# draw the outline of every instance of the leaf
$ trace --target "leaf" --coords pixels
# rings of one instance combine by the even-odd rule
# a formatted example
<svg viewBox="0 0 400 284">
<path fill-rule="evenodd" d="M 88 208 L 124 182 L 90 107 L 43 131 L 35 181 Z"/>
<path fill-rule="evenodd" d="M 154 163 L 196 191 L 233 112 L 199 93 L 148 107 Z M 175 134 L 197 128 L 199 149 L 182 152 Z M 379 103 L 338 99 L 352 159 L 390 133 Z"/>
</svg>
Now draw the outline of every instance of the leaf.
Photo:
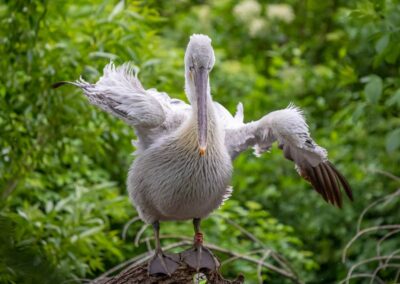
<svg viewBox="0 0 400 284">
<path fill-rule="evenodd" d="M 400 89 L 398 89 L 387 101 L 387 105 L 390 106 L 397 104 L 398 107 L 400 107 Z"/>
<path fill-rule="evenodd" d="M 399 56 L 400 54 L 400 53 L 397 42 L 390 42 L 385 52 L 385 61 L 390 64 L 394 64 Z"/>
<path fill-rule="evenodd" d="M 390 36 L 389 34 L 385 34 L 376 42 L 375 49 L 378 53 L 382 53 L 388 45 L 389 44 Z"/>
<path fill-rule="evenodd" d="M 364 113 L 365 115 L 365 109 L 367 104 L 363 102 L 358 104 L 355 109 L 352 113 L 352 118 L 353 122 L 357 122 L 362 116 Z"/>
<path fill-rule="evenodd" d="M 383 85 L 382 79 L 379 76 L 373 75 L 369 77 L 371 78 L 370 79 L 369 81 L 366 85 L 364 89 L 367 99 L 372 103 L 377 103 L 382 93 Z"/>
<path fill-rule="evenodd" d="M 26 213 L 23 211 L 19 209 L 17 209 L 18 214 L 22 217 L 27 220 L 29 220 L 29 219 Z"/>
<path fill-rule="evenodd" d="M 262 205 L 256 202 L 252 201 L 248 201 L 245 203 L 248 208 L 252 210 L 261 210 L 262 206 Z"/>
<path fill-rule="evenodd" d="M 126 1 L 123 0 L 119 1 L 117 5 L 116 5 L 111 13 L 108 18 L 108 21 L 112 21 L 114 17 L 120 13 L 124 8 L 125 4 L 125 2 Z"/>
<path fill-rule="evenodd" d="M 387 152 L 391 153 L 398 149 L 400 146 L 400 128 L 397 129 L 389 133 L 386 138 L 386 146 Z"/>
<path fill-rule="evenodd" d="M 97 233 L 103 230 L 104 226 L 96 226 L 98 227 L 94 227 L 85 231 L 80 234 L 79 233 L 79 238 L 84 238 Z"/>
</svg>

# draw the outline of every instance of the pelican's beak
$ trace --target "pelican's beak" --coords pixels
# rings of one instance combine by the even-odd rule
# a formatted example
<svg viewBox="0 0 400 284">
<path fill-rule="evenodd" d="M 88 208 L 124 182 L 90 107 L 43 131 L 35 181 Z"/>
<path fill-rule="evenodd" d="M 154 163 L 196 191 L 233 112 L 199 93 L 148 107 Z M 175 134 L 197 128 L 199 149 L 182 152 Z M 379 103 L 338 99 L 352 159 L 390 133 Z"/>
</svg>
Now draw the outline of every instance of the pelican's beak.
<svg viewBox="0 0 400 284">
<path fill-rule="evenodd" d="M 198 116 L 198 134 L 199 152 L 201 156 L 205 155 L 207 144 L 207 91 L 208 73 L 208 69 L 200 67 L 194 73 L 194 83 L 196 91 L 197 100 Z"/>
</svg>

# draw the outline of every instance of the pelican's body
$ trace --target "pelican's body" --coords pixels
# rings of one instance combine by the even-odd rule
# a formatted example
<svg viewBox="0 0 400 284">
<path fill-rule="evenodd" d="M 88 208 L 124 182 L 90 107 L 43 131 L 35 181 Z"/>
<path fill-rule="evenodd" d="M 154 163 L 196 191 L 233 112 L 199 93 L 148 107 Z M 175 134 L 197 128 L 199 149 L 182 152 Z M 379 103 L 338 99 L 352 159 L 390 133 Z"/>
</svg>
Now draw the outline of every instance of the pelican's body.
<svg viewBox="0 0 400 284">
<path fill-rule="evenodd" d="M 272 143 L 277 141 L 286 158 L 294 162 L 298 173 L 309 182 L 325 200 L 340 207 L 342 203 L 341 187 L 352 197 L 350 187 L 345 179 L 328 160 L 326 150 L 316 144 L 310 137 L 307 125 L 301 111 L 293 106 L 267 114 L 257 122 L 243 123 L 243 106 L 239 103 L 237 112 L 234 117 L 220 104 L 213 102 L 210 89 L 209 76 L 215 61 L 210 39 L 203 35 L 192 35 L 185 54 L 185 91 L 190 105 L 153 89 L 145 90 L 128 64 L 117 68 L 111 63 L 106 66 L 103 75 L 95 85 L 80 80 L 71 84 L 83 89 L 90 102 L 134 127 L 138 140 L 135 144 L 137 148 L 136 157 L 129 171 L 127 183 L 128 192 L 140 216 L 145 222 L 153 224 L 156 242 L 156 253 L 149 266 L 150 274 L 164 273 L 170 275 L 177 267 L 178 257 L 165 255 L 162 251 L 159 240 L 159 221 L 193 219 L 196 234 L 194 248 L 181 254 L 188 265 L 197 269 L 203 268 L 216 269 L 218 265 L 211 253 L 202 244 L 202 235 L 200 231 L 200 220 L 219 207 L 230 194 L 230 183 L 232 171 L 232 162 L 238 154 L 250 147 L 255 149 L 256 154 L 260 154 L 270 149 Z"/>
<path fill-rule="evenodd" d="M 230 156 L 224 144 L 224 133 L 221 123 L 216 119 L 214 110 L 209 104 L 209 111 L 207 151 L 204 156 L 199 155 L 196 120 L 194 113 L 173 132 L 161 137 L 145 150 L 141 151 L 133 163 L 128 176 L 128 191 L 142 219 L 149 223 L 156 221 L 173 220 L 184 220 L 196 218 L 203 218 L 220 206 L 220 205 L 230 192 L 229 187 L 232 171 L 232 165 Z"/>
</svg>

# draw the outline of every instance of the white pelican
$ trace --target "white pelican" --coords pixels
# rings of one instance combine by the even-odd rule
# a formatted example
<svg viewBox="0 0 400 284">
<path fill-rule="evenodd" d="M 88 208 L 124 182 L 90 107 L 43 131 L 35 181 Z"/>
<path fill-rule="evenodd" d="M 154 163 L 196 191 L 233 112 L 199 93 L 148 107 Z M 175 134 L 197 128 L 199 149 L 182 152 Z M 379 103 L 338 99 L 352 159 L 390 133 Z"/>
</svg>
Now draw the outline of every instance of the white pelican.
<svg viewBox="0 0 400 284">
<path fill-rule="evenodd" d="M 210 37 L 203 35 L 192 35 L 186 50 L 185 59 L 185 91 L 190 105 L 180 100 L 172 99 L 165 93 L 161 93 L 153 89 L 145 90 L 128 63 L 116 68 L 112 62 L 105 67 L 103 76 L 94 84 L 88 83 L 81 79 L 75 82 L 59 82 L 54 87 L 67 83 L 80 87 L 90 102 L 105 111 L 123 120 L 135 129 L 138 140 L 135 144 L 137 148 L 136 157 L 129 171 L 127 185 L 129 195 L 141 218 L 145 222 L 153 225 L 156 243 L 155 255 L 149 263 L 149 274 L 172 274 L 177 268 L 180 260 L 177 255 L 165 254 L 161 249 L 159 237 L 159 221 L 193 219 L 195 235 L 193 248 L 181 254 L 181 260 L 197 270 L 203 268 L 216 269 L 219 264 L 208 249 L 202 245 L 203 239 L 200 229 L 200 221 L 221 205 L 231 194 L 230 184 L 232 172 L 232 162 L 239 153 L 253 146 L 257 154 L 267 151 L 276 140 L 284 156 L 295 163 L 295 167 L 299 174 L 308 181 L 325 200 L 341 208 L 342 203 L 341 186 L 352 200 L 352 193 L 348 182 L 328 160 L 326 150 L 315 143 L 309 135 L 309 131 L 301 110 L 292 105 L 285 109 L 272 112 L 255 122 L 243 123 L 243 106 L 239 103 L 237 112 L 234 117 L 221 105 L 213 101 L 210 90 L 209 74 L 213 67 L 215 60 Z"/>
</svg>

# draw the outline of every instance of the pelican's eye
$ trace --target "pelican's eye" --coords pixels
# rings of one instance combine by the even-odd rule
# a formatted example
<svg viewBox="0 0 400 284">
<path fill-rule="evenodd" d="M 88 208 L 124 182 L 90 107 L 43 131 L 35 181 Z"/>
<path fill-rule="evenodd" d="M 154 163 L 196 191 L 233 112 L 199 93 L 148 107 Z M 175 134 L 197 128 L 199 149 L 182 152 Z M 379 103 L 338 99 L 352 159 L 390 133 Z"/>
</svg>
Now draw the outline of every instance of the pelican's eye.
<svg viewBox="0 0 400 284">
<path fill-rule="evenodd" d="M 192 66 L 189 66 L 189 70 L 192 71 L 194 70 L 194 65 L 190 65 Z"/>
</svg>

